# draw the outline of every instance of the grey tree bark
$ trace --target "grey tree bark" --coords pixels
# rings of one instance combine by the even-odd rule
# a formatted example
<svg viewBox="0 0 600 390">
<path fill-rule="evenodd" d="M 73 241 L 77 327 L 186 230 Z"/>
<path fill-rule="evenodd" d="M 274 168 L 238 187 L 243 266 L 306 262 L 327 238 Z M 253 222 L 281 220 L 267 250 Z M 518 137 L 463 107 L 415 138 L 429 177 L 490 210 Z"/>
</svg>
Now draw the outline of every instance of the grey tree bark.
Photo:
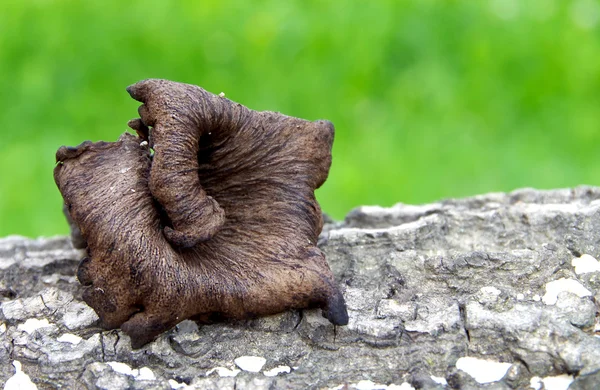
<svg viewBox="0 0 600 390">
<path fill-rule="evenodd" d="M 543 388 L 600 389 L 600 333 L 599 316 L 600 288 L 600 250 L 600 188 L 580 187 L 553 191 L 519 190 L 508 194 L 497 193 L 418 206 L 399 204 L 391 208 L 362 207 L 352 211 L 343 222 L 328 222 L 319 243 L 343 289 L 350 315 L 349 326 L 335 328 L 316 311 L 290 312 L 270 317 L 234 323 L 202 325 L 187 320 L 140 350 L 132 350 L 127 336 L 117 330 L 106 331 L 98 327 L 96 314 L 81 301 L 81 289 L 74 275 L 81 253 L 73 249 L 67 237 L 31 239 L 13 236 L 0 239 L 0 381 L 6 389 L 45 388 L 146 389 L 258 389 L 355 388 L 359 389 L 462 388 Z"/>
</svg>

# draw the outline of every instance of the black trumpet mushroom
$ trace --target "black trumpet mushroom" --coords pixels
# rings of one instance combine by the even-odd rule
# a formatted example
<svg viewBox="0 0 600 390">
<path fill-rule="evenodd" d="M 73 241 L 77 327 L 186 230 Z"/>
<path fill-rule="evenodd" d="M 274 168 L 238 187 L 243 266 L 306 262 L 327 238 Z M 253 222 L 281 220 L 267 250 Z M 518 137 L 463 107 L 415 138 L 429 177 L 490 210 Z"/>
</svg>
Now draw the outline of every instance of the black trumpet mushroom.
<svg viewBox="0 0 600 390">
<path fill-rule="evenodd" d="M 322 213 L 313 193 L 328 178 L 334 129 L 329 121 L 307 121 L 272 112 L 257 112 L 196 86 L 150 78 L 127 88 L 131 96 L 142 103 L 138 118 L 128 122 L 138 135 L 124 133 L 117 142 L 85 142 L 76 147 L 61 147 L 56 154 L 55 181 L 63 197 L 75 244 L 87 248 L 88 256 L 81 261 L 77 274 L 85 288 L 83 300 L 97 312 L 105 328 L 120 328 L 131 337 L 133 348 L 139 348 L 184 319 L 211 322 L 217 319 L 242 319 L 272 314 L 291 309 L 321 308 L 325 317 L 334 325 L 348 324 L 345 302 L 322 252 L 316 244 L 323 225 Z"/>
</svg>

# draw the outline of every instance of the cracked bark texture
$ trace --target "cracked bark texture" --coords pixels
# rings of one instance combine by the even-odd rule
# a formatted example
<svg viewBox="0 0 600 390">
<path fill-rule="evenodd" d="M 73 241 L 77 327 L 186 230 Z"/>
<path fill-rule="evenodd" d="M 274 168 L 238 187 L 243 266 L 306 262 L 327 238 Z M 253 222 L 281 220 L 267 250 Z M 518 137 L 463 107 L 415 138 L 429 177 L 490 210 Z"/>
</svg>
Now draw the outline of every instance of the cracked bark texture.
<svg viewBox="0 0 600 390">
<path fill-rule="evenodd" d="M 15 376 L 14 360 L 22 363 L 22 371 L 41 389 L 58 387 L 112 389 L 143 388 L 161 389 L 184 388 L 293 388 L 400 388 L 528 388 L 533 377 L 571 376 L 573 389 L 600 388 L 600 344 L 597 303 L 600 299 L 600 270 L 575 270 L 573 259 L 600 257 L 600 188 L 580 187 L 573 189 L 542 191 L 523 189 L 508 194 L 497 193 L 418 206 L 399 204 L 391 208 L 362 207 L 350 212 L 344 222 L 328 222 L 318 242 L 345 294 L 350 318 L 349 326 L 335 328 L 316 310 L 294 311 L 260 319 L 204 326 L 186 320 L 140 350 L 132 350 L 127 336 L 118 330 L 104 331 L 98 326 L 96 314 L 80 300 L 82 288 L 73 276 L 82 253 L 72 248 L 67 237 L 33 240 L 15 236 L 0 239 L 0 384 Z M 503 377 L 483 384 L 456 367 L 457 359 L 468 356 L 512 364 Z M 250 367 L 238 358 L 252 355 Z"/>
</svg>

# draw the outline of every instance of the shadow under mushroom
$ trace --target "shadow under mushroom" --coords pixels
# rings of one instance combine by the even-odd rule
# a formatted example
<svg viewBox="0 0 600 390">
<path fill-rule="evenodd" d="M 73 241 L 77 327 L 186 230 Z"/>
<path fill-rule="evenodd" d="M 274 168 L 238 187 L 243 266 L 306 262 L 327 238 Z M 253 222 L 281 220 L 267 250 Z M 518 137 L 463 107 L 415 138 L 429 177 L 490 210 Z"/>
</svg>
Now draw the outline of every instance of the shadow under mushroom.
<svg viewBox="0 0 600 390">
<path fill-rule="evenodd" d="M 117 142 L 86 142 L 76 147 L 60 147 L 54 176 L 80 245 L 87 245 L 88 257 L 82 260 L 78 272 L 79 281 L 85 285 L 84 300 L 97 312 L 106 328 L 120 327 L 131 337 L 133 348 L 139 348 L 187 317 L 207 322 L 217 318 L 240 319 L 277 313 L 285 310 L 319 307 L 332 324 L 345 325 L 349 321 L 344 300 L 322 253 L 315 245 L 323 224 L 321 211 L 313 192 L 324 182 L 329 171 L 334 130 L 328 121 L 311 122 L 271 112 L 257 112 L 195 86 L 162 80 L 145 80 L 127 88 L 132 97 L 142 102 L 139 119 L 129 122 L 139 135 L 123 134 Z"/>
</svg>

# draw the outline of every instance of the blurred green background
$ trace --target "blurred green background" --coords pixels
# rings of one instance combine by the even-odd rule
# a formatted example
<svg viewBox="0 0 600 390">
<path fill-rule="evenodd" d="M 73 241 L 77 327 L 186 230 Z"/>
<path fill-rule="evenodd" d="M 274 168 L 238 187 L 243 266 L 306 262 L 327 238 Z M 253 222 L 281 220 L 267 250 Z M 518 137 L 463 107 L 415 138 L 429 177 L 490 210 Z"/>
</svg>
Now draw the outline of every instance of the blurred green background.
<svg viewBox="0 0 600 390">
<path fill-rule="evenodd" d="M 115 140 L 126 128 L 127 120 L 136 116 L 138 104 L 125 93 L 125 86 L 151 76 L 196 84 L 258 110 L 273 110 L 308 119 L 329 118 L 336 126 L 333 166 L 328 181 L 317 194 L 324 210 L 340 220 L 353 207 L 364 204 L 420 203 L 493 191 L 506 191 L 525 186 L 548 188 L 600 183 L 600 2 L 592 0 L 336 1 L 146 1 L 3 0 L 0 9 L 0 234 L 51 235 L 69 231 L 61 213 L 61 199 L 52 179 L 55 151 L 61 144 L 75 145 L 85 140 Z"/>
</svg>

